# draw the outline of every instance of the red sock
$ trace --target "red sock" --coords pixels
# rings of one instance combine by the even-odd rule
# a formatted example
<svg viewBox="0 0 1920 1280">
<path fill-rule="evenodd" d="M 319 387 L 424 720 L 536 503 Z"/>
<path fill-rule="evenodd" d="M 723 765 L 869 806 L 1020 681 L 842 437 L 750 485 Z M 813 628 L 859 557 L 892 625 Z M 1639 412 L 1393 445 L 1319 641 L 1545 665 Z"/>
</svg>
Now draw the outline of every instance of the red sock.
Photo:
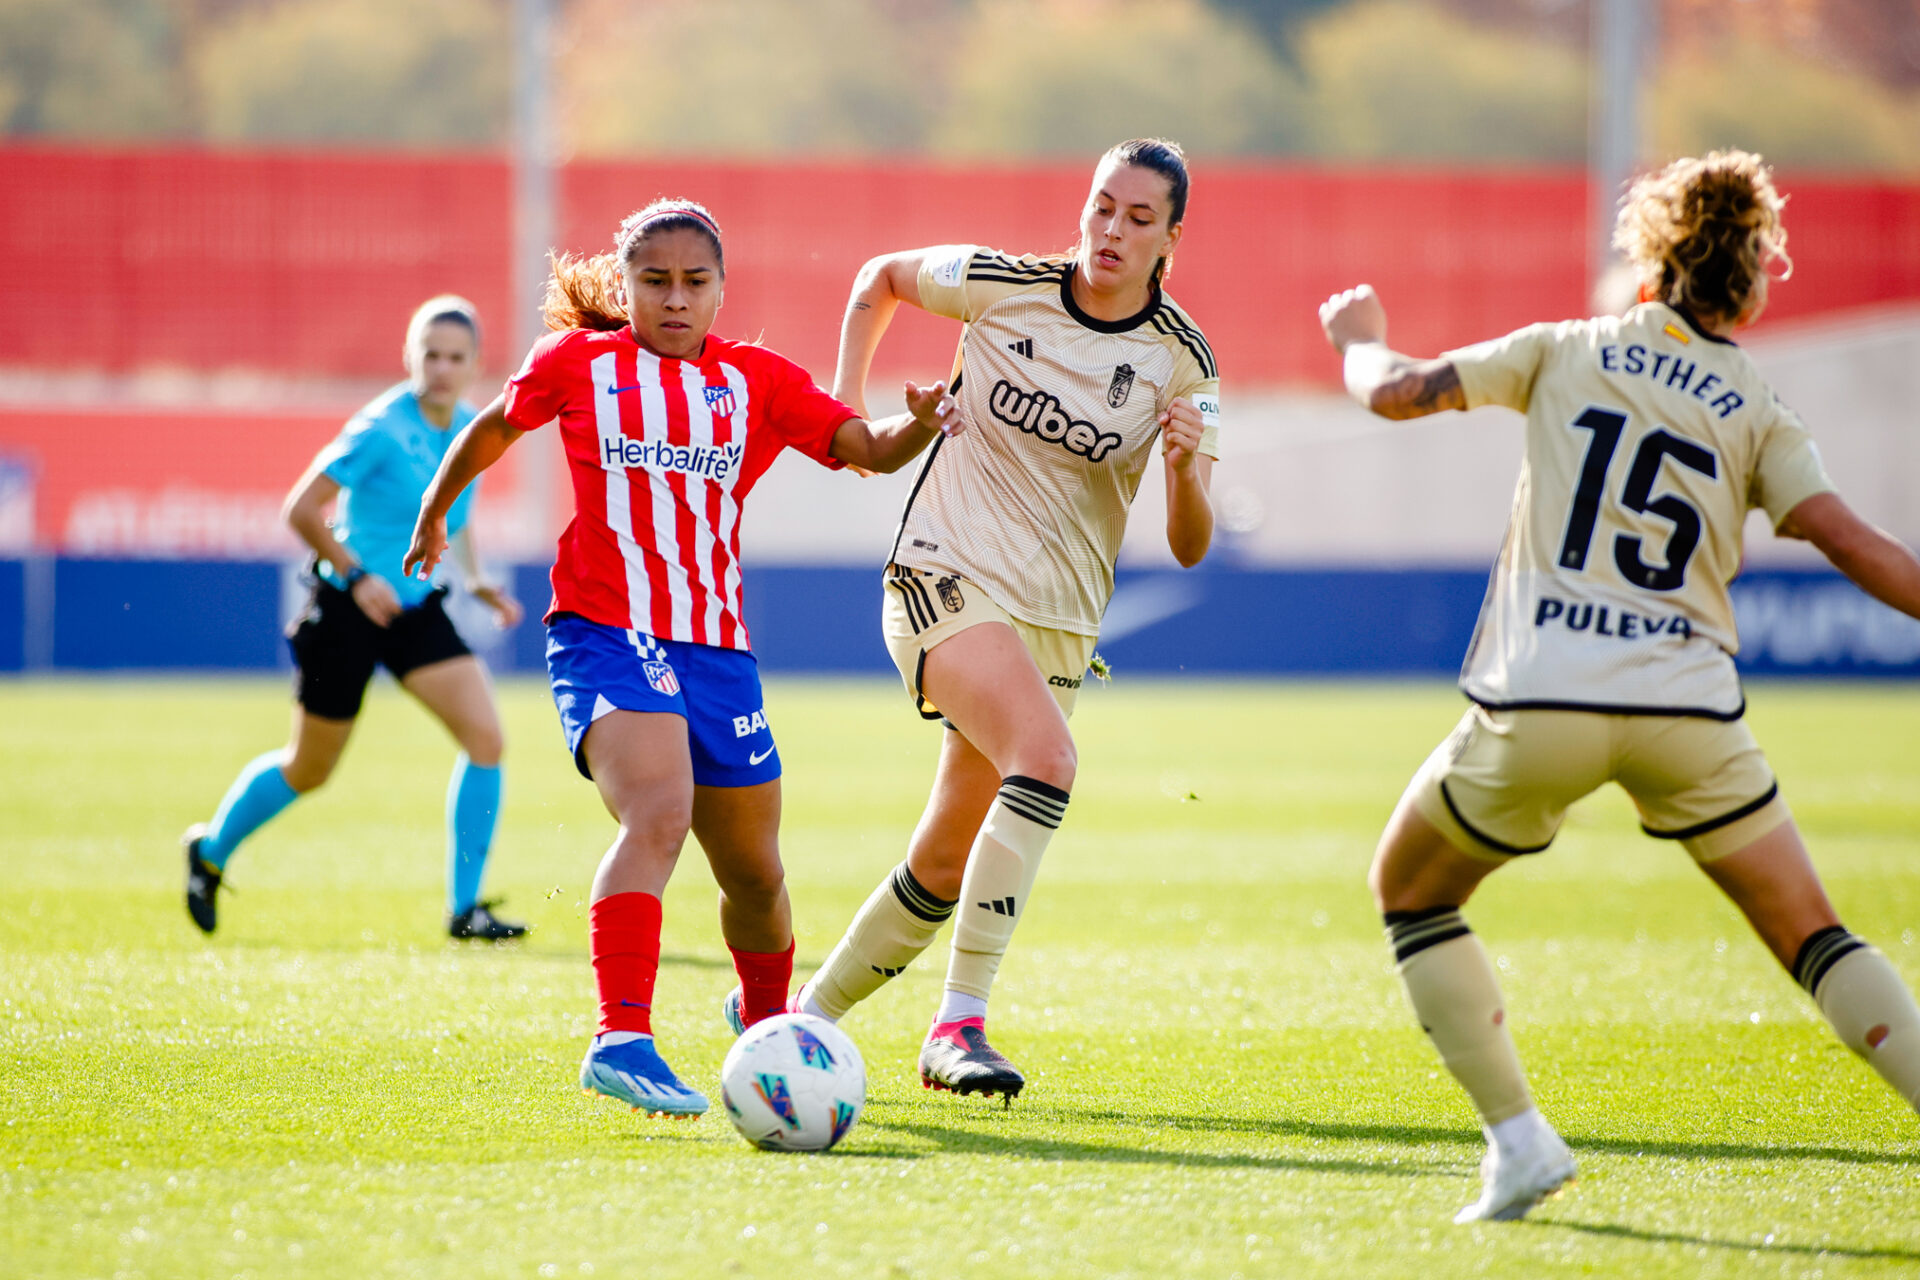
<svg viewBox="0 0 1920 1280">
<path fill-rule="evenodd" d="M 651 1033 L 650 1014 L 659 961 L 662 908 L 659 898 L 645 893 L 630 892 L 611 895 L 593 902 L 590 908 L 590 952 L 597 985 L 600 1011 L 599 1032 L 622 1031 Z"/>
<path fill-rule="evenodd" d="M 763 1018 L 785 1012 L 793 968 L 794 944 L 790 943 L 788 948 L 779 953 L 758 953 L 741 951 L 728 945 L 742 988 L 742 1013 L 745 1024 L 750 1027 Z"/>
</svg>

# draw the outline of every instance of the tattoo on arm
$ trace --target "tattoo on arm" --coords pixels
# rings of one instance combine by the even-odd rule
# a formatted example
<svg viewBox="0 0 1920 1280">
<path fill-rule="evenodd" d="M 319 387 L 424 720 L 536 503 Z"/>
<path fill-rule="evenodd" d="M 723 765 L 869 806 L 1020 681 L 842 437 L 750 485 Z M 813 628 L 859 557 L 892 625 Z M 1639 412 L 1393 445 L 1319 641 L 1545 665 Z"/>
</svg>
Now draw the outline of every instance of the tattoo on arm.
<svg viewBox="0 0 1920 1280">
<path fill-rule="evenodd" d="M 1412 399 L 1413 406 L 1429 413 L 1445 408 L 1451 408 L 1462 399 L 1460 382 L 1457 372 L 1451 362 L 1441 362 L 1436 369 L 1431 367 L 1420 371 L 1418 389 Z"/>
<path fill-rule="evenodd" d="M 871 310 L 870 304 L 860 301 L 856 301 L 851 304 L 850 309 L 860 311 Z"/>
<path fill-rule="evenodd" d="M 1467 406 L 1457 371 L 1450 361 L 1436 360 L 1414 365 L 1403 370 L 1383 389 L 1386 393 L 1377 409 L 1384 416 L 1398 420 L 1424 416 L 1445 410 L 1464 410 Z"/>
</svg>

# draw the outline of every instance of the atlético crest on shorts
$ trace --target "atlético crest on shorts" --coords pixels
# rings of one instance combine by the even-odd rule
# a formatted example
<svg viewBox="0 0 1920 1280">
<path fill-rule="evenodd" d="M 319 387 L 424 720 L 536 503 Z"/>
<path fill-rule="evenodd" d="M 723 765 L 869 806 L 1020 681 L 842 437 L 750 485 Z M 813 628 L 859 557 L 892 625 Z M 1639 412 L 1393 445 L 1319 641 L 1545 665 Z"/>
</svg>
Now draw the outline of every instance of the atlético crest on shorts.
<svg viewBox="0 0 1920 1280">
<path fill-rule="evenodd" d="M 1107 394 L 1107 401 L 1112 408 L 1123 407 L 1129 396 L 1135 377 L 1135 371 L 1131 365 L 1123 363 L 1116 366 Z"/>
<path fill-rule="evenodd" d="M 673 668 L 665 661 L 648 661 L 643 663 L 643 671 L 651 687 L 664 696 L 672 696 L 680 692 L 680 686 Z"/>
<path fill-rule="evenodd" d="M 719 417 L 732 417 L 737 409 L 733 389 L 729 386 L 706 386 L 703 390 L 705 401 L 711 413 Z"/>
</svg>

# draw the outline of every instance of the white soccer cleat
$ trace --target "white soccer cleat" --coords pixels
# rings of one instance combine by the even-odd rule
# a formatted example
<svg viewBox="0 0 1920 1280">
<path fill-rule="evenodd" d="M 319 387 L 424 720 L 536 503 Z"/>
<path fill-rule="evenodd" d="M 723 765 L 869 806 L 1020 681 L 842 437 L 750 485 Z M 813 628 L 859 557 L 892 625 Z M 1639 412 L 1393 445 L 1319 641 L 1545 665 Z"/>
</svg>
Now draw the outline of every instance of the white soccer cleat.
<svg viewBox="0 0 1920 1280">
<path fill-rule="evenodd" d="M 1540 1202 L 1555 1195 L 1578 1175 L 1570 1150 L 1557 1133 L 1543 1124 L 1533 1140 L 1520 1149 L 1505 1151 L 1492 1142 L 1482 1163 L 1483 1193 L 1477 1201 L 1461 1209 L 1452 1219 L 1457 1225 L 1478 1221 L 1517 1221 Z"/>
</svg>

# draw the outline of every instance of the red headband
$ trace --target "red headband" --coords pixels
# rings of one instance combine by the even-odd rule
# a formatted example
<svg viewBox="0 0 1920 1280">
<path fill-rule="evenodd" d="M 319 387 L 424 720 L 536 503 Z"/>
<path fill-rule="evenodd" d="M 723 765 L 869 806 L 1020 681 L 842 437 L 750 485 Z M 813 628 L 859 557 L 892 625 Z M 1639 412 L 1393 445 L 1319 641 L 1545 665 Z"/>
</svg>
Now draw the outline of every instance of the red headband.
<svg viewBox="0 0 1920 1280">
<path fill-rule="evenodd" d="M 655 211 L 631 227 L 621 239 L 622 248 L 639 237 L 648 226 L 663 219 L 679 216 L 691 217 L 708 229 L 717 241 L 721 238 L 720 229 L 711 218 L 696 208 L 685 206 L 673 206 Z"/>
</svg>

